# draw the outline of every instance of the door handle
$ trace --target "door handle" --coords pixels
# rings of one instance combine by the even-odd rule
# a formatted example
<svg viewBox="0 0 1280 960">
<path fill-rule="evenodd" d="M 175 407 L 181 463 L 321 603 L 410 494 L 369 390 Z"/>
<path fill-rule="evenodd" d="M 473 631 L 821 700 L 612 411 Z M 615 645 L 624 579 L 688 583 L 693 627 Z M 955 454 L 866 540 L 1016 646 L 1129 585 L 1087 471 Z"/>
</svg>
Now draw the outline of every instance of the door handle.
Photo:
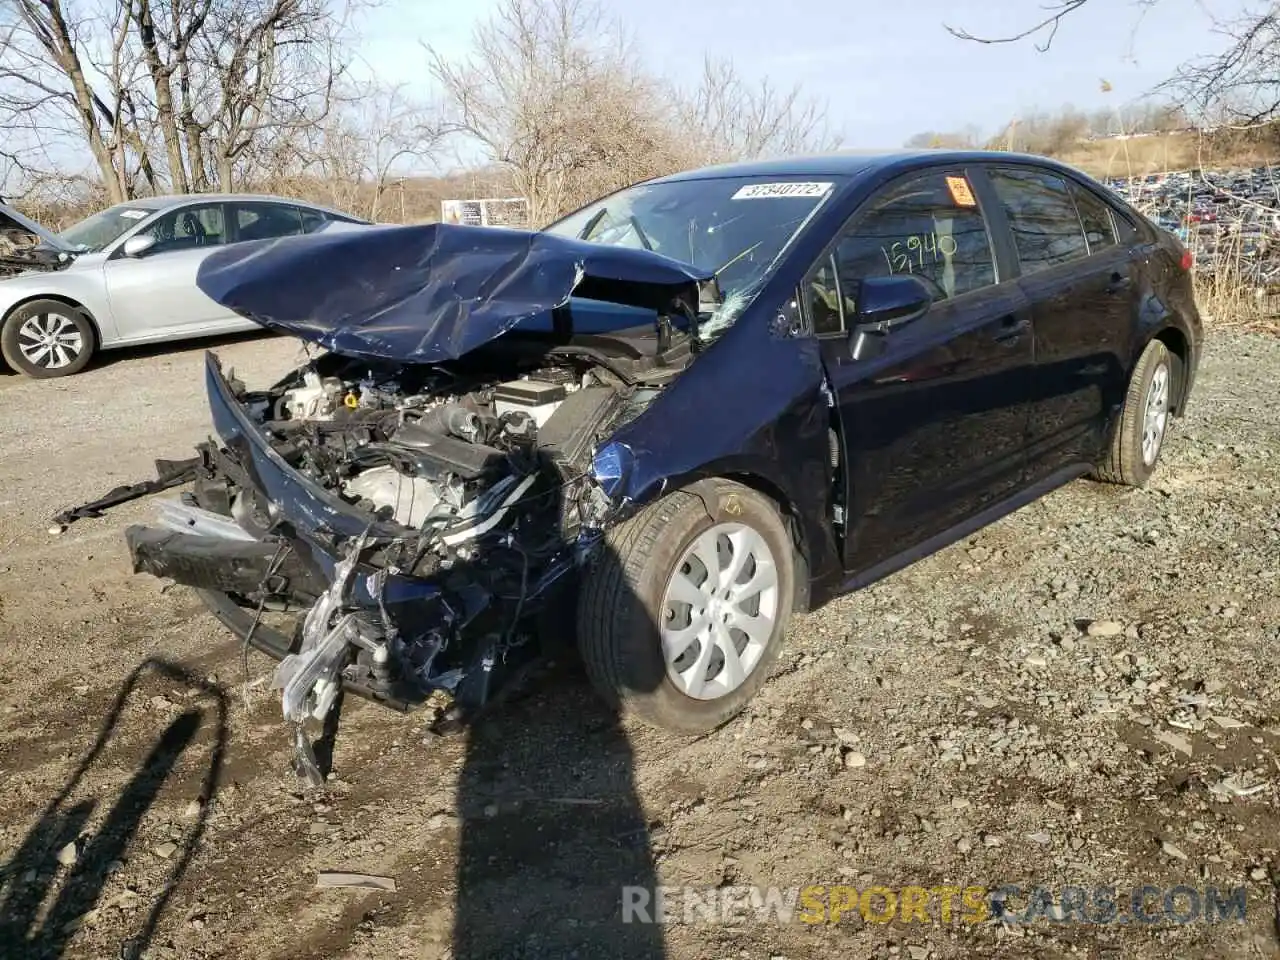
<svg viewBox="0 0 1280 960">
<path fill-rule="evenodd" d="M 1109 283 L 1105 288 L 1105 292 L 1109 294 L 1118 293 L 1128 288 L 1131 284 L 1131 277 L 1115 272 L 1110 277 Z"/>
<path fill-rule="evenodd" d="M 1030 326 L 1030 322 L 1024 318 L 1017 318 L 1010 316 L 1003 320 L 998 330 L 992 337 L 993 341 L 1000 343 L 1011 343 L 1017 341 L 1026 333 Z"/>
</svg>

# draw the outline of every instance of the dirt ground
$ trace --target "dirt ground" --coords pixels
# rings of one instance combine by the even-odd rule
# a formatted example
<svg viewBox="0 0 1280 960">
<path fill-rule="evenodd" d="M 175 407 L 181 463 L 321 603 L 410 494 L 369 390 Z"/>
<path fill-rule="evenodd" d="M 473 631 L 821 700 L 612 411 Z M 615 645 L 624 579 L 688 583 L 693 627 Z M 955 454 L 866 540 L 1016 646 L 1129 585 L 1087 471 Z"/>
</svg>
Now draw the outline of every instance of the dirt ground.
<svg viewBox="0 0 1280 960">
<path fill-rule="evenodd" d="M 347 699 L 326 789 L 308 794 L 289 770 L 289 745 L 264 657 L 247 656 L 187 590 L 130 574 L 121 531 L 155 512 L 154 498 L 50 534 L 51 514 L 150 473 L 153 457 L 180 458 L 207 432 L 199 347 L 115 356 L 70 380 L 38 382 L 0 373 L 0 953 L 21 958 L 578 958 L 1068 957 L 1277 957 L 1275 872 L 1278 853 L 1280 570 L 1278 340 L 1224 335 L 1211 341 L 1188 418 L 1174 427 L 1156 480 L 1143 492 L 1077 482 L 960 544 L 795 623 L 774 677 L 743 718 L 698 741 L 677 740 L 613 717 L 591 697 L 575 663 L 559 664 L 465 739 L 427 737 L 424 719 Z M 667 925 L 619 922 L 622 887 L 842 887 L 818 908 L 872 887 L 1004 886 L 1119 890 L 1119 916 L 1077 915 L 1074 922 L 946 919 L 885 918 L 889 898 L 821 925 L 748 913 L 731 923 L 670 908 Z M 1130 916 L 1128 890 L 1144 886 L 1245 889 L 1246 917 L 1174 923 L 1153 893 L 1147 924 Z M 249 383 L 263 384 L 294 362 L 296 341 L 252 336 L 215 346 Z M 396 890 L 316 889 L 317 873 L 334 869 L 393 877 Z"/>
</svg>

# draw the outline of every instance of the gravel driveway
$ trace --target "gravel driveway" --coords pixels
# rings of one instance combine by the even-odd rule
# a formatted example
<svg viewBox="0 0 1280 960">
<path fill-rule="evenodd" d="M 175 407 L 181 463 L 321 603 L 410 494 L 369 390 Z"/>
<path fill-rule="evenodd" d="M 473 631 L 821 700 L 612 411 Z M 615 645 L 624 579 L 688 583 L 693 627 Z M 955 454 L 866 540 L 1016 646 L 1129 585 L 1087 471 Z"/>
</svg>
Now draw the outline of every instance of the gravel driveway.
<svg viewBox="0 0 1280 960">
<path fill-rule="evenodd" d="M 1275 666 L 1280 633 L 1280 340 L 1242 335 L 1211 340 L 1188 417 L 1173 428 L 1157 478 L 1142 492 L 1079 481 L 971 538 L 796 623 L 775 676 L 744 717 L 700 741 L 679 741 L 613 718 L 587 693 L 575 663 L 557 664 L 466 740 L 427 738 L 423 719 L 348 700 L 334 746 L 334 776 L 323 791 L 306 794 L 288 769 L 288 743 L 264 658 L 248 657 L 187 590 L 129 574 L 121 530 L 154 512 L 146 499 L 51 535 L 52 513 L 150 473 L 153 458 L 182 458 L 207 431 L 199 348 L 119 355 L 70 380 L 34 382 L 0 372 L 0 860 L 0 955 L 17 957 L 326 958 L 590 958 L 1061 957 L 1276 957 L 1280 687 Z M 882 887 L 901 902 L 903 887 L 1117 888 L 1121 915 L 1112 922 L 971 922 L 930 902 L 928 923 L 878 897 L 865 911 L 857 892 Z M 622 886 L 836 888 L 817 895 L 822 915 L 838 896 L 847 907 L 839 923 L 782 922 L 750 912 L 730 924 L 674 909 L 665 926 L 615 922 Z M 1173 922 L 1153 895 L 1157 923 L 1133 921 L 1126 891 L 1140 886 L 1245 889 L 1245 920 Z M 296 341 L 252 336 L 215 345 L 242 378 L 260 385 L 295 361 Z M 394 878 L 396 890 L 315 889 L 318 872 L 336 870 Z"/>
</svg>

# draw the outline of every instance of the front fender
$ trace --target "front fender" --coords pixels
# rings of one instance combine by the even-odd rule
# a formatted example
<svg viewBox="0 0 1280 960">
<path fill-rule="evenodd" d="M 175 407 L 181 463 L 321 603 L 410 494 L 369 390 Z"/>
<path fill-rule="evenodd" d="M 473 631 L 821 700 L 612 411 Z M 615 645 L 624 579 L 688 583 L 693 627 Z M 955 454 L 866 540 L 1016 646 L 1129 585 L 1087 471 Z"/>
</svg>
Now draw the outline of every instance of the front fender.
<svg viewBox="0 0 1280 960">
<path fill-rule="evenodd" d="M 839 583 L 842 571 L 832 523 L 832 473 L 829 433 L 832 424 L 817 340 L 807 335 L 793 336 L 750 312 L 694 361 L 688 370 L 657 397 L 643 413 L 622 427 L 610 440 L 629 449 L 631 464 L 614 498 L 638 508 L 676 488 L 686 488 L 712 476 L 739 479 L 778 499 L 783 512 L 794 518 L 817 604 L 829 599 L 830 583 Z"/>
<path fill-rule="evenodd" d="M 104 278 L 101 266 L 79 266 L 74 264 L 66 269 L 44 273 L 26 274 L 0 281 L 0 318 L 7 317 L 12 310 L 24 303 L 45 298 L 72 302 L 78 304 L 86 311 L 97 330 L 100 346 L 108 346 L 118 338 L 118 331 L 105 294 Z"/>
</svg>

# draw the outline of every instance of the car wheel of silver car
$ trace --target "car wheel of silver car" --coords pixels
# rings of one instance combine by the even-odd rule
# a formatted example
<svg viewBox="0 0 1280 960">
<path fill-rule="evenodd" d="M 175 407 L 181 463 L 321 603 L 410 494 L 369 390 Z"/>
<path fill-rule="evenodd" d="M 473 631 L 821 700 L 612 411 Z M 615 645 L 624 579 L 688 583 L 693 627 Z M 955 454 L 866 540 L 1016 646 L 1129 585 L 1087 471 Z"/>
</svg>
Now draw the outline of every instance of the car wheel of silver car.
<svg viewBox="0 0 1280 960">
<path fill-rule="evenodd" d="M 51 378 L 70 375 L 81 371 L 92 357 L 96 344 L 94 329 L 84 312 L 64 302 L 50 300 L 36 300 L 15 308 L 6 319 L 0 334 L 0 343 L 5 361 L 15 370 L 33 378 Z"/>
<path fill-rule="evenodd" d="M 1173 356 L 1161 341 L 1153 340 L 1144 350 L 1133 372 L 1117 426 L 1105 460 L 1095 469 L 1094 477 L 1103 481 L 1139 487 L 1145 486 L 1153 473 L 1161 452 L 1173 405 L 1175 385 Z"/>
<path fill-rule="evenodd" d="M 749 487 L 720 479 L 714 499 L 676 490 L 608 533 L 593 566 L 587 571 L 579 598 L 577 636 L 585 667 L 594 686 L 607 700 L 660 727 L 694 735 L 714 729 L 738 714 L 766 679 L 780 649 L 792 609 L 795 579 L 794 544 L 773 501 Z"/>
</svg>

